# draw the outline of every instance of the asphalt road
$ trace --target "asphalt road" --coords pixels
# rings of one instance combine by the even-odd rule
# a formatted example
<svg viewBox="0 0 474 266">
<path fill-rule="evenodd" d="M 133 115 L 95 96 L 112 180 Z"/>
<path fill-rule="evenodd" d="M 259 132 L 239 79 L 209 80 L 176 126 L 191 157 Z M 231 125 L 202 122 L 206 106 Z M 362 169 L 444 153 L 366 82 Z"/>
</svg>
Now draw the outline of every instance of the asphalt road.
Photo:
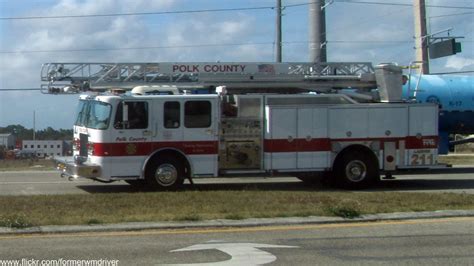
<svg viewBox="0 0 474 266">
<path fill-rule="evenodd" d="M 60 178 L 56 171 L 17 171 L 13 172 L 0 172 L 0 195 L 28 195 L 51 194 L 77 194 L 100 193 L 125 192 L 134 192 L 136 190 L 124 182 L 118 182 L 110 184 L 104 184 L 89 180 L 79 180 L 71 182 L 66 179 Z M 387 180 L 382 182 L 374 188 L 364 191 L 390 191 L 413 192 L 444 192 L 465 193 L 474 194 L 474 173 L 456 173 L 454 174 L 435 174 L 413 175 L 397 175 L 395 180 Z M 313 186 L 309 186 L 295 178 L 290 177 L 282 178 L 234 178 L 194 179 L 195 183 L 194 187 L 189 184 L 185 184 L 185 189 L 214 190 L 221 190 L 251 188 L 265 190 L 299 190 L 330 191 L 335 189 L 320 184 Z"/>
<path fill-rule="evenodd" d="M 378 265 L 382 264 L 425 265 L 470 265 L 474 260 L 474 217 L 427 220 L 390 221 L 369 223 L 356 223 L 282 226 L 243 228 L 223 228 L 164 230 L 129 232 L 85 233 L 52 235 L 9 235 L 0 236 L 0 260 L 51 260 L 105 260 L 116 265 L 158 265 L 162 264 L 201 265 L 251 265 L 272 263 L 272 265 Z"/>
</svg>

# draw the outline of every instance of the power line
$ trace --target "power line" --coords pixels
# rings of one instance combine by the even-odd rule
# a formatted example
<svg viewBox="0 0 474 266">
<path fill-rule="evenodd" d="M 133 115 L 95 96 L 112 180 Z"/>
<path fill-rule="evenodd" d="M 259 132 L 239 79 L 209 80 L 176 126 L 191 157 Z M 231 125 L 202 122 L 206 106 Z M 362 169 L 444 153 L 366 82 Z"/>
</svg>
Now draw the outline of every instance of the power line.
<svg viewBox="0 0 474 266">
<path fill-rule="evenodd" d="M 467 15 L 474 14 L 474 12 L 464 12 L 462 13 L 449 14 L 443 15 L 432 16 L 428 17 L 431 19 L 434 18 L 438 18 L 447 17 L 456 16 Z"/>
<path fill-rule="evenodd" d="M 159 15 L 182 14 L 202 13 L 219 12 L 245 11 L 260 10 L 270 10 L 275 9 L 275 6 L 261 6 L 259 7 L 250 7 L 232 8 L 210 9 L 187 10 L 175 11 L 166 11 L 144 12 L 119 13 L 101 14 L 72 15 L 44 16 L 35 16 L 13 17 L 0 17 L 0 20 L 26 20 L 49 19 L 83 18 L 111 17 L 122 16 L 140 16 Z M 393 6 L 413 6 L 412 4 L 408 4 L 388 2 L 374 2 L 366 1 L 344 0 L 335 0 L 336 2 L 358 4 L 386 5 Z M 432 5 L 427 5 L 427 7 L 436 8 L 465 9 L 470 9 L 474 10 L 474 7 L 458 6 Z M 310 1 L 309 3 L 305 3 L 286 5 L 282 6 L 282 8 L 288 8 L 304 6 L 311 4 Z"/>
<path fill-rule="evenodd" d="M 381 5 L 399 6 L 414 6 L 411 4 L 396 3 L 384 2 L 376 2 L 362 1 L 344 0 L 334 0 L 337 2 L 345 3 L 360 4 L 364 4 Z"/>
<path fill-rule="evenodd" d="M 134 50 L 141 50 L 164 49 L 171 49 L 194 48 L 221 47 L 236 46 L 246 46 L 269 45 L 274 45 L 274 42 L 250 42 L 245 43 L 233 43 L 211 44 L 178 45 L 162 46 L 129 47 L 103 48 L 95 48 L 73 49 L 45 50 L 28 50 L 6 51 L 0 51 L 0 54 L 16 54 L 47 53 L 79 52 L 90 52 L 111 51 Z M 397 40 L 375 41 L 366 41 L 344 40 L 328 40 L 327 43 L 411 43 L 413 40 Z M 287 42 L 282 42 L 282 44 L 308 44 L 310 41 L 285 41 Z"/>
<path fill-rule="evenodd" d="M 76 15 L 47 16 L 40 16 L 18 17 L 4 17 L 0 18 L 0 20 L 24 20 L 47 19 L 54 19 L 77 18 L 84 18 L 105 17 L 128 16 L 140 16 L 157 15 L 180 14 L 194 13 L 215 12 L 245 11 L 253 10 L 271 9 L 275 7 L 265 6 L 267 7 L 259 7 L 239 8 L 217 9 L 190 10 L 176 11 L 168 11 L 146 12 L 120 13 L 100 14 Z"/>
<path fill-rule="evenodd" d="M 0 54 L 7 54 L 28 53 L 50 53 L 73 52 L 85 52 L 108 51 L 133 50 L 138 50 L 161 49 L 167 49 L 190 48 L 212 47 L 229 46 L 234 46 L 257 45 L 264 45 L 275 44 L 272 42 L 258 42 L 253 43 L 235 43 L 213 44 L 205 44 L 183 45 L 157 46 L 133 47 L 128 47 L 106 48 L 96 48 L 74 49 L 47 50 L 29 50 L 7 51 L 0 51 Z"/>
<path fill-rule="evenodd" d="M 41 91 L 41 88 L 17 88 L 15 89 L 0 89 L 0 91 Z"/>
<path fill-rule="evenodd" d="M 413 6 L 413 4 L 396 3 L 390 2 L 375 2 L 367 1 L 349 0 L 336 0 L 334 1 L 344 3 L 363 4 L 381 5 L 396 6 Z M 439 8 L 458 9 L 473 9 L 474 11 L 474 7 L 458 6 L 435 5 L 426 5 L 426 7 L 435 8 Z"/>
<path fill-rule="evenodd" d="M 434 73 L 430 73 L 430 75 L 442 75 L 457 74 L 463 74 L 474 73 L 474 70 L 468 70 L 466 71 L 460 71 L 446 72 Z"/>
<path fill-rule="evenodd" d="M 54 19 L 77 18 L 84 18 L 105 17 L 128 16 L 139 16 L 158 15 L 181 14 L 199 13 L 220 12 L 245 11 L 258 10 L 275 9 L 275 6 L 262 6 L 258 7 L 251 7 L 233 8 L 211 9 L 190 10 L 174 11 L 167 11 L 145 12 L 119 13 L 101 14 L 72 15 L 48 16 L 39 16 L 17 17 L 0 17 L 0 20 L 24 20 L 47 19 Z M 284 8 L 288 8 L 309 5 L 309 3 L 303 3 L 301 4 L 294 4 L 282 6 Z"/>
<path fill-rule="evenodd" d="M 389 41 L 391 40 L 385 41 L 364 41 L 346 40 L 336 40 L 330 41 L 329 39 L 328 43 L 411 43 L 414 41 L 412 40 L 405 40 L 395 41 L 396 40 Z"/>
</svg>

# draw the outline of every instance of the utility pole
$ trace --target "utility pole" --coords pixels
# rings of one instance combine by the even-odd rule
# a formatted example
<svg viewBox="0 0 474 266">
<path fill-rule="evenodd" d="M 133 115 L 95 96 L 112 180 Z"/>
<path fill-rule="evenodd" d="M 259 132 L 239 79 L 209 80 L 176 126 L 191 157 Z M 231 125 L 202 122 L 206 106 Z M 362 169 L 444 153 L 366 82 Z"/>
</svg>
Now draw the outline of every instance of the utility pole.
<svg viewBox="0 0 474 266">
<path fill-rule="evenodd" d="M 309 61 L 317 63 L 320 62 L 326 62 L 327 60 L 326 41 L 325 0 L 315 0 L 310 2 L 309 7 Z"/>
<path fill-rule="evenodd" d="M 33 141 L 37 140 L 36 139 L 35 130 L 36 132 L 36 112 L 34 109 L 33 114 Z"/>
<path fill-rule="evenodd" d="M 282 62 L 282 24 L 281 20 L 282 16 L 282 5 L 281 0 L 277 0 L 276 7 L 276 62 Z"/>
<path fill-rule="evenodd" d="M 413 0 L 414 12 L 415 36 L 416 62 L 422 62 L 422 66 L 419 74 L 430 74 L 429 68 L 428 47 L 429 43 L 429 39 L 427 31 L 426 20 L 426 9 L 425 0 Z"/>
</svg>

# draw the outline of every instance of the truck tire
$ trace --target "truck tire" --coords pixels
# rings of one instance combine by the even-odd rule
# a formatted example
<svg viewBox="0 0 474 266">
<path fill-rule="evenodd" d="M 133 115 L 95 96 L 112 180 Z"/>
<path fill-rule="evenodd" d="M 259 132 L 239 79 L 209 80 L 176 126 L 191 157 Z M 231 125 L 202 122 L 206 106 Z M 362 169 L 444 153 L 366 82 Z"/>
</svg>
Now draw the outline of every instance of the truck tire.
<svg viewBox="0 0 474 266">
<path fill-rule="evenodd" d="M 157 158 L 149 163 L 146 169 L 145 175 L 145 179 L 148 185 L 151 189 L 158 190 L 176 190 L 182 187 L 184 180 L 184 168 L 183 164 L 179 159 L 173 158 Z"/>
<path fill-rule="evenodd" d="M 337 185 L 346 189 L 359 189 L 366 188 L 375 183 L 379 177 L 379 173 L 377 163 L 374 159 L 365 152 L 353 150 L 351 151 L 347 151 L 338 158 L 333 168 L 334 176 Z"/>
</svg>

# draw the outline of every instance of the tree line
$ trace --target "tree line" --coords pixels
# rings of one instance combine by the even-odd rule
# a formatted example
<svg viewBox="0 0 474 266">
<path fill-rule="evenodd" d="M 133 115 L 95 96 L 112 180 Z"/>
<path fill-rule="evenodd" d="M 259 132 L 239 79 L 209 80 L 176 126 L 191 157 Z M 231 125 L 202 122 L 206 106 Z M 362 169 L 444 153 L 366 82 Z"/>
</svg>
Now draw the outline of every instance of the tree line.
<svg viewBox="0 0 474 266">
<path fill-rule="evenodd" d="M 46 129 L 36 130 L 35 135 L 35 140 L 73 140 L 73 129 L 62 129 L 56 130 L 51 127 L 47 127 Z M 17 139 L 26 140 L 33 140 L 33 129 L 28 129 L 21 125 L 10 125 L 6 127 L 0 127 L 0 134 L 7 133 L 15 135 Z"/>
</svg>

